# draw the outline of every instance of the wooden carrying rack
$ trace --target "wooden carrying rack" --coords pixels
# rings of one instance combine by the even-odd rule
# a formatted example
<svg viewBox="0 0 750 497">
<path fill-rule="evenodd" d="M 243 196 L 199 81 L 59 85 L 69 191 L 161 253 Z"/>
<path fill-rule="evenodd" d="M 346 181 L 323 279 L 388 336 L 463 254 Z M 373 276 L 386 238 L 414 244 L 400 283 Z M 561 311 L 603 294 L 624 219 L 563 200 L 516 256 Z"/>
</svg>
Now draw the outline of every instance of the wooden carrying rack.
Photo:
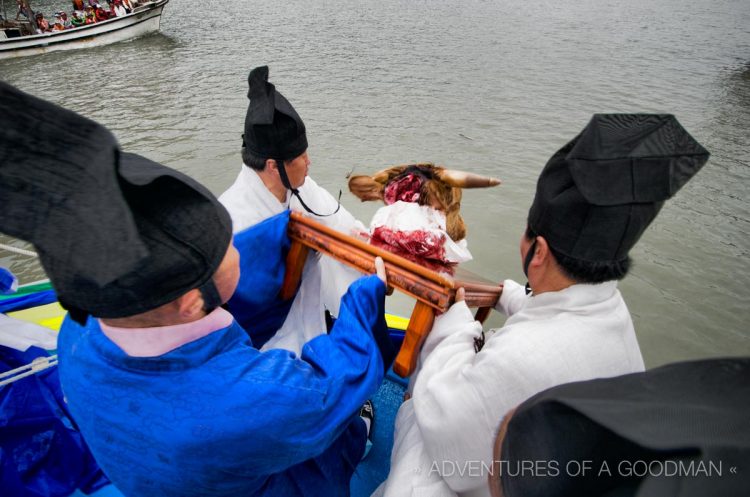
<svg viewBox="0 0 750 497">
<path fill-rule="evenodd" d="M 402 346 L 394 362 L 393 369 L 400 377 L 407 377 L 414 371 L 419 353 L 426 336 L 431 330 L 436 312 L 445 312 L 455 300 L 456 289 L 464 287 L 465 291 L 465 300 L 468 306 L 478 308 L 475 318 L 482 323 L 487 317 L 499 298 L 502 287 L 460 268 L 453 277 L 435 272 L 388 251 L 371 245 L 354 237 L 346 235 L 302 215 L 292 211 L 288 228 L 288 234 L 292 242 L 286 261 L 287 267 L 280 295 L 284 299 L 292 298 L 297 290 L 309 248 L 332 257 L 364 273 L 375 274 L 375 257 L 380 256 L 385 264 L 389 291 L 394 288 L 416 299 Z"/>
</svg>

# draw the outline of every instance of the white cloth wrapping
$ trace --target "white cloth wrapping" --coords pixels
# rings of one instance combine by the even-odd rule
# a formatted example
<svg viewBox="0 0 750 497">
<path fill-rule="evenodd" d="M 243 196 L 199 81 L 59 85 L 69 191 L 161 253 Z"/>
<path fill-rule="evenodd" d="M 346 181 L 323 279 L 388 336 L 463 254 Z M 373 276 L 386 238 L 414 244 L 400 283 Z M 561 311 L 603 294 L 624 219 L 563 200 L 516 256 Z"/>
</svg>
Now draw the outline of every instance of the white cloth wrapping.
<svg viewBox="0 0 750 497">
<path fill-rule="evenodd" d="M 449 236 L 446 230 L 446 215 L 430 206 L 420 205 L 413 202 L 398 201 L 392 204 L 381 207 L 377 210 L 370 223 L 370 234 L 374 233 L 377 228 L 385 228 L 394 232 L 410 233 L 415 232 L 423 232 L 438 240 L 442 240 L 442 247 L 444 251 L 444 257 L 442 262 L 453 263 L 459 263 L 471 260 L 472 256 L 468 249 L 466 239 L 456 242 Z"/>
<path fill-rule="evenodd" d="M 48 328 L 32 323 L 12 318 L 4 314 L 0 314 L 0 345 L 20 351 L 26 351 L 29 347 L 34 346 L 42 348 L 46 350 L 53 350 L 57 348 L 57 332 Z"/>
<path fill-rule="evenodd" d="M 263 346 L 261 350 L 276 349 L 285 349 L 299 354 L 304 343 L 317 336 L 326 332 L 324 309 L 328 309 L 333 315 L 338 315 L 340 299 L 354 280 L 362 274 L 326 256 L 311 253 L 303 269 L 301 285 L 282 328 Z M 233 232 L 237 233 L 266 219 L 289 209 L 307 214 L 297 199 L 288 190 L 286 200 L 283 204 L 269 191 L 256 172 L 243 164 L 237 179 L 218 199 L 227 209 L 233 221 Z M 319 186 L 308 176 L 299 191 L 306 204 L 313 210 L 322 214 L 333 212 L 339 203 L 326 190 Z M 310 216 L 325 225 L 347 234 L 353 234 L 366 231 L 364 225 L 358 221 L 342 206 L 336 214 L 326 217 Z M 240 254 L 241 257 L 252 257 L 252 254 Z"/>
<path fill-rule="evenodd" d="M 437 485 L 438 475 L 430 470 L 434 464 L 443 471 L 442 480 L 460 496 L 490 496 L 486 468 L 491 467 L 494 438 L 501 420 L 508 411 L 536 393 L 560 384 L 643 371 L 644 365 L 628 310 L 614 282 L 574 285 L 561 291 L 528 297 L 519 283 L 506 279 L 501 298 L 496 308 L 510 316 L 503 327 L 488 335 L 483 349 L 477 354 L 474 350 L 474 339 L 481 330 L 465 303 L 454 304 L 444 315 L 437 318 L 420 356 L 420 369 L 413 385 L 413 400 L 400 408 L 413 411 L 413 415 L 399 413 L 396 429 L 398 434 L 393 451 L 391 472 L 384 491 L 385 497 L 410 496 L 411 489 Z"/>
</svg>

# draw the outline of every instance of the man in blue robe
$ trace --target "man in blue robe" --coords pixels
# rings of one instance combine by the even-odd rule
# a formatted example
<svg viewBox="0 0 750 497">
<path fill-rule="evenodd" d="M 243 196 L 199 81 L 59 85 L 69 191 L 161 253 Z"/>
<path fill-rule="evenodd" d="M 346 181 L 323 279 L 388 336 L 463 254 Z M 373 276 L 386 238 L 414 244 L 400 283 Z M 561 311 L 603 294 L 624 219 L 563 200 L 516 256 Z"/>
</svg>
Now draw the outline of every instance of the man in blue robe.
<svg viewBox="0 0 750 497">
<path fill-rule="evenodd" d="M 0 82 L 0 106 L 9 112 L 8 126 L 0 130 L 0 195 L 11 215 L 0 220 L 0 230 L 33 243 L 63 305 L 70 311 L 61 330 L 58 348 L 61 381 L 71 412 L 101 468 L 126 497 L 155 496 L 348 495 L 349 479 L 365 448 L 366 426 L 356 414 L 364 401 L 376 391 L 391 360 L 384 319 L 385 272 L 378 260 L 378 275 L 357 280 L 342 299 L 340 316 L 331 332 L 307 342 L 299 357 L 285 350 L 257 351 L 247 334 L 221 306 L 236 291 L 258 294 L 257 305 L 270 300 L 283 275 L 288 213 L 284 213 L 232 238 L 230 216 L 209 191 L 187 176 L 136 155 L 121 152 L 112 134 L 98 124 Z M 78 137 L 87 136 L 85 148 Z"/>
</svg>

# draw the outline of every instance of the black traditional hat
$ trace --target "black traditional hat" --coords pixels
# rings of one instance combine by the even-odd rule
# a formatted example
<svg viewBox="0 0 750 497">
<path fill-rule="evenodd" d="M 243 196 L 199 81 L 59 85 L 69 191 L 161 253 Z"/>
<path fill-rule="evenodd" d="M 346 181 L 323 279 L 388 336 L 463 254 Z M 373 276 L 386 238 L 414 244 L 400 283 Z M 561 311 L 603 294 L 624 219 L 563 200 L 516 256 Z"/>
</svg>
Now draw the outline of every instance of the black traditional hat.
<svg viewBox="0 0 750 497">
<path fill-rule="evenodd" d="M 244 146 L 254 155 L 262 159 L 271 158 L 275 160 L 291 160 L 304 153 L 308 146 L 305 127 L 303 121 L 289 102 L 268 80 L 269 69 L 266 65 L 253 69 L 250 73 L 248 79 L 249 87 L 248 96 L 250 100 L 245 121 Z"/>
<path fill-rule="evenodd" d="M 745 496 L 750 486 L 750 474 L 745 469 L 750 463 L 750 424 L 747 419 L 750 406 L 750 357 L 680 362 L 640 373 L 561 385 L 542 392 L 522 403 L 512 416 L 502 443 L 501 457 L 503 474 L 499 474 L 506 497 L 529 496 L 581 496 L 695 497 L 708 495 Z M 546 474 L 518 470 L 527 461 L 540 461 Z"/>
<path fill-rule="evenodd" d="M 340 210 L 340 202 L 334 211 L 328 214 L 320 214 L 314 211 L 304 202 L 297 188 L 292 187 L 283 161 L 289 161 L 303 154 L 308 147 L 304 123 L 287 99 L 268 81 L 269 68 L 265 66 L 254 68 L 250 73 L 248 79 L 249 86 L 248 97 L 250 101 L 245 120 L 245 132 L 243 136 L 243 146 L 256 157 L 263 159 L 275 159 L 283 186 L 295 195 L 305 210 L 310 213 L 323 217 L 332 215 Z"/>
<path fill-rule="evenodd" d="M 27 94 L 0 81 L 0 104 L 6 124 L 0 128 L 0 202 L 4 210 L 0 223 L 0 231 L 32 242 L 62 304 L 79 321 L 89 314 L 104 318 L 126 317 L 156 308 L 195 288 L 201 289 L 208 307 L 219 305 L 217 292 L 211 278 L 223 259 L 231 239 L 231 220 L 225 209 L 207 189 L 187 176 L 137 155 L 120 152 L 115 138 L 106 128 L 73 112 Z"/>
<path fill-rule="evenodd" d="M 665 114 L 596 114 L 580 134 L 552 156 L 539 177 L 535 199 L 530 209 L 528 221 L 531 230 L 545 238 L 553 249 L 574 259 L 593 262 L 607 262 L 622 261 L 660 210 L 664 201 L 676 193 L 707 161 L 709 154 L 678 122 L 674 116 Z"/>
</svg>

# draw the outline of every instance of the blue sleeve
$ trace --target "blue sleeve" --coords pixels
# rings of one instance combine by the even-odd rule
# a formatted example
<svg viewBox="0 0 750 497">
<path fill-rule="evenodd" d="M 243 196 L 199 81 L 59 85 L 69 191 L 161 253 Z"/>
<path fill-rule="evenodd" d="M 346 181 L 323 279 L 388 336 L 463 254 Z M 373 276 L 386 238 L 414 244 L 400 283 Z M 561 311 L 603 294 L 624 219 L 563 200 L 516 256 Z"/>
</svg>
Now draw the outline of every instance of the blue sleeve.
<svg viewBox="0 0 750 497">
<path fill-rule="evenodd" d="M 277 297 L 286 272 L 286 259 L 291 243 L 287 235 L 287 229 L 290 211 L 286 211 L 235 234 L 233 242 L 240 255 L 240 278 L 236 291 L 227 304 L 228 309 L 240 325 L 247 331 L 256 347 L 260 348 L 283 324 L 293 300 L 283 301 Z"/>
<path fill-rule="evenodd" d="M 304 345 L 300 359 L 287 351 L 273 349 L 259 354 L 245 366 L 240 388 L 247 390 L 233 392 L 231 397 L 254 399 L 250 411 L 257 411 L 262 405 L 262 417 L 247 418 L 259 423 L 253 445 L 261 444 L 264 448 L 263 471 L 276 472 L 321 454 L 346 428 L 366 400 L 375 394 L 382 382 L 385 370 L 382 354 L 374 335 L 387 336 L 384 314 L 385 285 L 375 275 L 356 280 L 343 298 L 340 315 L 330 334 L 318 336 Z M 238 440 L 243 436 L 237 433 Z"/>
</svg>

